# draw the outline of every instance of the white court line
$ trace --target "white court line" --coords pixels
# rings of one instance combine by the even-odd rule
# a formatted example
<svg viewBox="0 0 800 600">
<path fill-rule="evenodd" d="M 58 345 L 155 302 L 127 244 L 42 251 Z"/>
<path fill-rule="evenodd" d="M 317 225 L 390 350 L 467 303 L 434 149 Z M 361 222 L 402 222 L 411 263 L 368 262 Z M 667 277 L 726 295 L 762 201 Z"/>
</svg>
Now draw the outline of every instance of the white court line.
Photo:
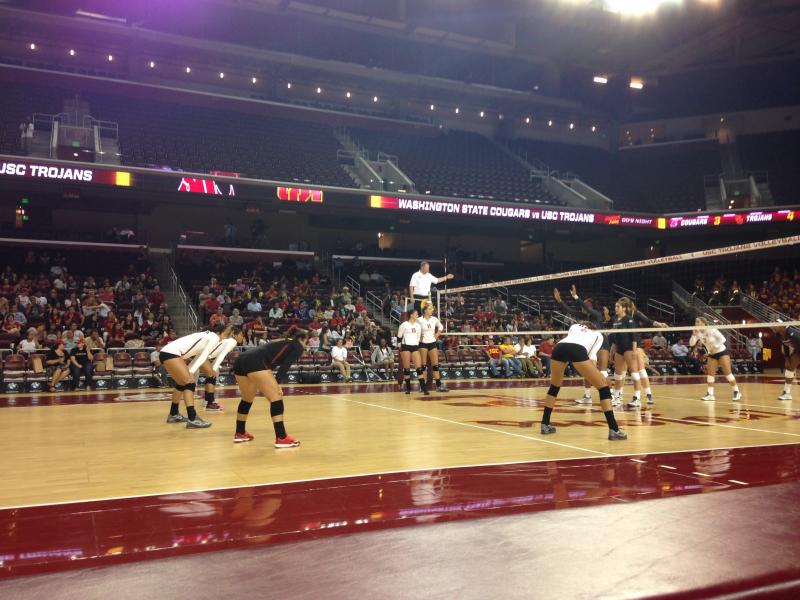
<svg viewBox="0 0 800 600">
<path fill-rule="evenodd" d="M 380 475 L 394 475 L 404 473 L 414 473 L 447 469 L 460 469 L 484 467 L 559 462 L 593 459 L 598 457 L 579 456 L 555 459 L 549 458 L 515 461 L 505 461 L 485 463 L 474 463 L 451 465 L 439 465 L 430 467 L 359 473 L 289 480 L 207 488 L 201 488 L 109 497 L 72 500 L 11 506 L 0 506 L 0 510 L 14 510 L 28 508 L 45 507 L 84 503 L 93 503 L 120 500 L 210 492 L 253 488 L 257 487 L 285 485 L 299 483 L 308 483 L 322 481 L 334 481 L 340 479 L 366 477 Z M 609 457 L 620 458 L 666 454 L 705 452 L 720 450 L 731 450 L 788 446 L 798 445 L 797 442 L 780 442 L 767 444 L 753 444 L 737 446 L 708 447 L 609 455 Z M 646 461 L 630 458 L 633 462 L 646 463 Z"/>
<path fill-rule="evenodd" d="M 695 475 L 703 477 L 714 477 L 711 475 L 699 472 L 692 472 L 693 475 Z"/>
<path fill-rule="evenodd" d="M 730 406 L 766 408 L 781 409 L 782 405 L 773 405 L 753 404 L 748 402 L 744 397 L 742 402 L 728 402 L 716 399 L 713 404 L 721 404 Z M 665 398 L 675 400 L 683 400 L 691 402 L 702 402 L 699 398 L 692 398 L 671 396 L 669 395 L 658 394 L 658 398 Z M 703 401 L 705 405 L 709 405 L 712 403 Z M 693 385 L 691 384 L 681 384 L 684 385 Z M 776 398 L 776 402 L 780 402 Z"/>
<path fill-rule="evenodd" d="M 332 396 L 322 396 L 328 398 L 381 409 L 443 422 L 450 424 L 487 431 L 524 439 L 526 440 L 560 446 L 575 450 L 596 454 L 607 457 L 613 457 L 614 455 L 609 453 L 593 450 L 540 438 L 510 432 L 485 426 L 461 422 L 431 415 L 371 403 L 354 400 L 347 398 L 336 398 Z"/>
<path fill-rule="evenodd" d="M 732 425 L 720 423 L 712 423 L 687 419 L 683 419 L 661 416 L 654 416 L 653 419 L 667 420 L 669 421 L 687 423 L 712 427 L 714 426 L 719 427 L 729 428 L 756 432 L 790 436 L 800 438 L 800 434 L 794 433 L 776 431 Z"/>
<path fill-rule="evenodd" d="M 677 470 L 677 467 L 666 465 L 661 465 L 659 464 L 658 466 L 665 469 L 673 470 Z"/>
<path fill-rule="evenodd" d="M 748 483 L 737 480 L 729 479 L 728 482 L 737 484 L 742 485 L 749 485 Z"/>
</svg>

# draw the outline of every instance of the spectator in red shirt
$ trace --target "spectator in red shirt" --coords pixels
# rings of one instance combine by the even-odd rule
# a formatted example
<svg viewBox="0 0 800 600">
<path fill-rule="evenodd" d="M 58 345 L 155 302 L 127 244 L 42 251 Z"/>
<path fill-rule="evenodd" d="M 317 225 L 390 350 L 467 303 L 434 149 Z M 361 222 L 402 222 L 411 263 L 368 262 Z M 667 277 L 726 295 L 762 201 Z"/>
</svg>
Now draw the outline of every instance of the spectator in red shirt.
<svg viewBox="0 0 800 600">
<path fill-rule="evenodd" d="M 210 317 L 210 326 L 213 328 L 219 325 L 227 325 L 228 321 L 228 317 L 224 313 L 221 307 Z"/>
<path fill-rule="evenodd" d="M 204 320 L 210 316 L 215 315 L 220 307 L 219 301 L 213 295 L 206 300 L 204 307 Z"/>
<path fill-rule="evenodd" d="M 164 294 L 160 290 L 160 286 L 156 285 L 151 292 L 148 297 L 148 301 L 151 306 L 158 307 L 161 303 L 165 302 L 165 298 Z"/>
<path fill-rule="evenodd" d="M 542 341 L 539 347 L 539 356 L 542 362 L 544 373 L 546 376 L 550 373 L 551 355 L 555 345 L 555 341 L 553 336 L 548 337 Z"/>
</svg>

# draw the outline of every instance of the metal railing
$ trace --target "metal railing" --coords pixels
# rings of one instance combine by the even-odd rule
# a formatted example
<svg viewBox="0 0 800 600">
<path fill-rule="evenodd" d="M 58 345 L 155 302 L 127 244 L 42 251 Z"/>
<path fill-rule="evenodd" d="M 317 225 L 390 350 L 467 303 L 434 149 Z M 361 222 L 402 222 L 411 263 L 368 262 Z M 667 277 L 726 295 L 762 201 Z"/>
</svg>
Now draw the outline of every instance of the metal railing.
<svg viewBox="0 0 800 600">
<path fill-rule="evenodd" d="M 177 316 L 190 327 L 191 331 L 199 331 L 199 318 L 192 304 L 192 299 L 189 297 L 180 284 L 179 278 L 172 265 L 168 267 L 169 271 L 170 285 L 172 293 L 179 298 L 180 306 L 177 307 Z"/>
<path fill-rule="evenodd" d="M 788 316 L 747 295 L 742 295 L 740 301 L 740 307 L 763 322 L 792 321 L 791 317 Z"/>
<path fill-rule="evenodd" d="M 528 296 L 524 295 L 517 295 L 516 298 L 516 304 L 521 307 L 525 309 L 528 313 L 533 314 L 541 314 L 541 304 L 536 300 Z"/>
<path fill-rule="evenodd" d="M 658 313 L 663 316 L 669 316 L 670 320 L 674 322 L 675 316 L 675 310 L 673 306 L 652 298 L 647 300 L 646 308 L 650 311 L 654 311 Z"/>
<path fill-rule="evenodd" d="M 361 285 L 359 281 L 353 277 L 348 274 L 345 279 L 345 283 L 355 292 L 356 296 L 361 296 Z"/>
<path fill-rule="evenodd" d="M 614 284 L 612 289 L 616 295 L 621 296 L 625 296 L 629 298 L 635 302 L 637 298 L 636 292 L 630 289 L 618 284 Z"/>
<path fill-rule="evenodd" d="M 568 328 L 573 324 L 577 322 L 576 319 L 571 316 L 556 310 L 552 311 L 551 319 L 552 321 L 561 325 Z"/>
</svg>

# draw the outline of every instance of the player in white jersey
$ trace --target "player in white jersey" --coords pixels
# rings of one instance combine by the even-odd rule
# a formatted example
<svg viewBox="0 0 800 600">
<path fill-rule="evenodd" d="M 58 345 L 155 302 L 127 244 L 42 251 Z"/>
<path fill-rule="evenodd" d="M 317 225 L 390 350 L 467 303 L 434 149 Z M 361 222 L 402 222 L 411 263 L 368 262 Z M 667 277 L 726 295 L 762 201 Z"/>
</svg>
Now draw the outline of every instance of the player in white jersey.
<svg viewBox="0 0 800 600">
<path fill-rule="evenodd" d="M 597 355 L 603 344 L 603 335 L 594 329 L 594 324 L 583 322 L 571 326 L 566 337 L 557 343 L 551 355 L 550 387 L 547 393 L 541 427 L 541 434 L 552 434 L 556 432 L 556 428 L 550 424 L 550 418 L 556 402 L 567 364 L 571 363 L 581 376 L 599 391 L 601 406 L 609 427 L 608 440 L 627 440 L 627 434 L 620 430 L 615 418 L 611 402 L 611 391 L 605 378 L 596 366 Z"/>
<path fill-rule="evenodd" d="M 429 358 L 437 392 L 448 392 L 447 387 L 442 383 L 439 367 L 439 349 L 437 340 L 440 334 L 444 329 L 441 323 L 434 313 L 435 309 L 433 303 L 424 300 L 422 304 L 423 316 L 417 320 L 421 324 L 422 331 L 419 349 L 423 371 L 425 370 Z"/>
<path fill-rule="evenodd" d="M 207 360 L 200 365 L 200 371 L 204 376 L 204 395 L 205 409 L 208 411 L 220 411 L 224 408 L 215 401 L 215 391 L 219 370 L 224 360 L 229 353 L 239 345 L 244 344 L 244 338 L 242 333 L 238 330 L 234 330 L 233 337 L 222 339 L 212 350 L 208 356 Z"/>
<path fill-rule="evenodd" d="M 707 374 L 707 394 L 701 398 L 705 401 L 715 401 L 714 384 L 718 367 L 722 369 L 723 374 L 731 385 L 733 390 L 733 396 L 732 400 L 737 402 L 743 399 L 732 371 L 730 356 L 726 347 L 726 340 L 723 334 L 716 328 L 693 330 L 689 345 L 691 349 L 701 344 L 705 349 L 707 354 L 706 370 Z M 703 317 L 697 317 L 695 324 L 699 326 L 707 326 L 711 323 Z"/>
<path fill-rule="evenodd" d="M 197 332 L 177 339 L 163 347 L 159 355 L 159 360 L 175 383 L 170 411 L 167 423 L 186 423 L 186 428 L 207 428 L 212 424 L 197 416 L 194 406 L 194 395 L 196 387 L 195 375 L 208 360 L 209 356 L 216 351 L 215 363 L 218 367 L 224 359 L 223 349 L 220 345 L 223 341 L 238 335 L 240 340 L 241 332 L 229 325 L 217 333 L 210 331 Z M 187 408 L 188 418 L 181 416 L 178 409 L 182 398 Z M 216 370 L 210 367 L 205 372 L 216 374 Z M 226 343 L 225 348 L 233 349 Z M 186 360 L 193 361 L 187 366 Z"/>
<path fill-rule="evenodd" d="M 397 335 L 400 346 L 400 351 L 401 365 L 403 369 L 404 385 L 405 394 L 410 394 L 411 390 L 411 365 L 413 364 L 420 388 L 424 395 L 429 395 L 426 384 L 424 380 L 424 373 L 419 347 L 421 336 L 421 323 L 419 323 L 417 310 L 412 308 L 407 311 L 408 320 L 400 324 Z"/>
</svg>

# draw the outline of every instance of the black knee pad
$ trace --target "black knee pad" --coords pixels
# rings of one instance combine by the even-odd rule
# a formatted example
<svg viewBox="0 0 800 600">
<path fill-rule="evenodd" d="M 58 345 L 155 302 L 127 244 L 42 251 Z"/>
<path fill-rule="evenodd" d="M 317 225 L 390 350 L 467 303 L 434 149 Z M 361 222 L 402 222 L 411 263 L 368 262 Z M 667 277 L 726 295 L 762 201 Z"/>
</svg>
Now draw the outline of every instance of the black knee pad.
<svg viewBox="0 0 800 600">
<path fill-rule="evenodd" d="M 216 385 L 217 381 L 217 377 L 216 376 L 214 377 L 206 377 L 205 380 L 205 385 Z"/>
<path fill-rule="evenodd" d="M 434 365 L 433 367 L 432 365 L 432 370 L 434 374 L 438 374 L 439 372 L 439 367 L 438 365 Z"/>
<path fill-rule="evenodd" d="M 250 410 L 252 407 L 252 402 L 247 402 L 243 400 L 241 400 L 238 407 L 237 412 L 243 414 L 249 414 Z"/>
<path fill-rule="evenodd" d="M 560 389 L 560 387 L 559 386 L 555 386 L 551 384 L 549 387 L 547 394 L 548 396 L 557 397 L 559 393 Z"/>
<path fill-rule="evenodd" d="M 270 416 L 274 417 L 282 415 L 284 412 L 284 404 L 282 399 L 274 402 L 270 402 Z"/>
<path fill-rule="evenodd" d="M 404 368 L 403 371 L 404 378 L 406 379 L 410 378 L 410 372 L 411 372 L 409 368 Z"/>
<path fill-rule="evenodd" d="M 416 374 L 418 378 L 422 378 L 424 375 L 425 371 L 424 367 L 423 367 L 416 369 Z"/>
<path fill-rule="evenodd" d="M 600 400 L 611 400 L 612 396 L 611 391 L 609 386 L 604 386 L 600 388 L 599 387 L 599 392 Z"/>
<path fill-rule="evenodd" d="M 193 383 L 186 384 L 183 386 L 183 390 L 186 391 L 190 391 L 195 392 L 196 388 L 196 382 L 191 382 Z"/>
</svg>

